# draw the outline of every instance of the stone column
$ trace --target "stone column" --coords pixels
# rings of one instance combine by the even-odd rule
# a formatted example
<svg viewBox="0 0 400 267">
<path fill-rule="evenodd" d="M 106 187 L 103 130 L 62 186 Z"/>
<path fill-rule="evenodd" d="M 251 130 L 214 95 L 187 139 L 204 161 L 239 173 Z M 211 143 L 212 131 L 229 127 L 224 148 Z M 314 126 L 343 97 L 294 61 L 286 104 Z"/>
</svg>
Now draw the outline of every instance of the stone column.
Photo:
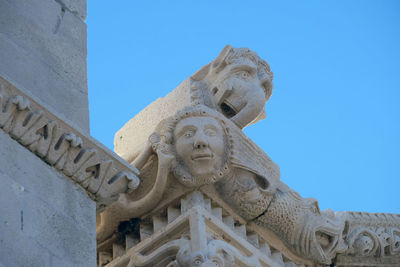
<svg viewBox="0 0 400 267">
<path fill-rule="evenodd" d="M 90 199 L 85 190 L 16 141 L 6 132 L 0 129 L 0 266 L 96 266 L 96 244 L 95 229 L 96 203 Z M 86 45 L 86 0 L 0 0 L 0 76 L 72 126 L 82 132 L 89 133 L 89 124 L 86 61 L 87 50 Z"/>
</svg>

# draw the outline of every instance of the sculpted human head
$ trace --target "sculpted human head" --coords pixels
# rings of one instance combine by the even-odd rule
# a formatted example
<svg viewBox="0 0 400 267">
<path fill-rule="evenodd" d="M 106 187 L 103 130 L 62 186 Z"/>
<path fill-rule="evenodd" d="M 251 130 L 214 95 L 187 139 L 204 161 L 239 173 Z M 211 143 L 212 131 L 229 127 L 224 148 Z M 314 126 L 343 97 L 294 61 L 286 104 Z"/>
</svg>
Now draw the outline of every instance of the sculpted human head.
<svg viewBox="0 0 400 267">
<path fill-rule="evenodd" d="M 224 123 L 220 114 L 202 105 L 186 108 L 178 112 L 175 116 L 168 119 L 165 123 L 160 126 L 158 131 L 165 141 L 170 147 L 170 151 L 175 154 L 176 162 L 172 170 L 179 181 L 188 186 L 200 186 L 204 184 L 214 183 L 223 177 L 229 170 L 227 161 L 229 150 Z"/>
<path fill-rule="evenodd" d="M 191 77 L 195 80 L 201 80 L 207 84 L 208 89 L 212 103 L 216 109 L 234 122 L 239 128 L 243 128 L 255 120 L 264 113 L 265 104 L 271 96 L 273 86 L 272 81 L 273 75 L 267 62 L 261 59 L 255 52 L 251 51 L 247 48 L 234 48 L 227 45 L 216 59 L 197 73 Z"/>
<path fill-rule="evenodd" d="M 177 155 L 183 163 L 187 170 L 194 176 L 200 177 L 205 176 L 212 176 L 214 172 L 221 168 L 223 163 L 224 149 L 224 139 L 223 130 L 217 119 L 210 117 L 188 117 L 179 121 L 174 130 L 174 144 Z"/>
</svg>

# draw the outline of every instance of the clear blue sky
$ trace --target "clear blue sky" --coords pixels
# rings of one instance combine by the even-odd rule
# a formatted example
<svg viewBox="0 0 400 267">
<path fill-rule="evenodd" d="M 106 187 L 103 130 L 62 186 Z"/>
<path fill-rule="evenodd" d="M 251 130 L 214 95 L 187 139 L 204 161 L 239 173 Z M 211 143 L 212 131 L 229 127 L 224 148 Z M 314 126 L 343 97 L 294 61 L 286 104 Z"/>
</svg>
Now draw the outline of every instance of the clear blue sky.
<svg viewBox="0 0 400 267">
<path fill-rule="evenodd" d="M 91 135 L 113 150 L 114 133 L 137 113 L 159 97 L 164 96 L 189 76 L 216 57 L 227 43 L 235 47 L 249 47 L 270 63 L 274 76 L 274 92 L 266 107 L 267 118 L 245 129 L 245 133 L 267 153 L 281 167 L 281 179 L 304 197 L 318 198 L 321 209 L 400 213 L 400 1 L 182 1 L 120 1 L 116 2 L 88 0 L 88 68 Z"/>
</svg>

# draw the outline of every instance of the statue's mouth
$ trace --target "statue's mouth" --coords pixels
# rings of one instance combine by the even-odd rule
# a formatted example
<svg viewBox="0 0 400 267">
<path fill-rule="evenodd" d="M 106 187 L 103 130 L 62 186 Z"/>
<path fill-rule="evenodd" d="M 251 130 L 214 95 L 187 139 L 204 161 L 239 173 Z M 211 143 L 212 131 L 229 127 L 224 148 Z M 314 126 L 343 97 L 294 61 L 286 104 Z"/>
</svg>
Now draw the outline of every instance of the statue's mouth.
<svg viewBox="0 0 400 267">
<path fill-rule="evenodd" d="M 334 251 L 338 243 L 338 238 L 337 233 L 334 232 L 336 231 L 331 231 L 327 229 L 320 229 L 315 232 L 315 238 L 319 245 L 321 251 L 325 257 L 329 258 Z"/>
<path fill-rule="evenodd" d="M 192 160 L 196 161 L 207 160 L 211 160 L 213 157 L 214 156 L 210 153 L 194 153 L 191 158 Z"/>
<path fill-rule="evenodd" d="M 221 103 L 220 107 L 222 112 L 227 118 L 231 118 L 235 116 L 238 112 L 237 113 L 236 109 L 232 106 L 233 105 L 226 100 L 225 101 Z"/>
</svg>

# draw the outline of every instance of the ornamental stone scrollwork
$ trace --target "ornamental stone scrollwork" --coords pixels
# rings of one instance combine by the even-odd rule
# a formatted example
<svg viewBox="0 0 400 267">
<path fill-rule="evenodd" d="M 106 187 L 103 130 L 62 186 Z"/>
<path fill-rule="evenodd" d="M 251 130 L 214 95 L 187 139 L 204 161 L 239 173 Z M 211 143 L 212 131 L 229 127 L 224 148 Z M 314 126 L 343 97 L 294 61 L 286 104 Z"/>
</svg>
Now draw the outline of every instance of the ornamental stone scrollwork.
<svg viewBox="0 0 400 267">
<path fill-rule="evenodd" d="M 138 170 L 126 163 L 112 152 L 108 150 L 92 138 L 84 135 L 53 114 L 0 77 L 0 128 L 6 133 L 50 165 L 83 187 L 88 194 L 97 203 L 97 211 L 99 212 L 119 198 L 119 194 L 131 192 L 139 186 Z"/>
<path fill-rule="evenodd" d="M 279 167 L 253 142 L 242 132 L 242 128 L 264 117 L 264 107 L 272 92 L 272 74 L 268 64 L 247 48 L 233 48 L 227 45 L 218 57 L 189 78 L 163 99 L 157 100 L 133 119 L 116 134 L 115 144 L 117 152 L 139 169 L 141 182 L 135 193 L 122 194 L 119 199 L 98 216 L 96 231 L 99 251 L 108 266 L 149 266 L 163 259 L 161 266 L 272 266 L 400 266 L 400 215 L 321 211 L 315 198 L 304 198 L 281 181 Z M 130 240 L 124 246 L 120 241 L 135 239 L 134 246 Z M 116 252 L 120 248 L 126 249 L 120 256 Z M 126 231 L 125 225 L 131 225 L 133 230 Z"/>
<path fill-rule="evenodd" d="M 337 262 L 344 265 L 351 265 L 356 262 L 360 262 L 370 266 L 382 264 L 400 264 L 400 215 L 396 214 L 375 213 L 355 212 L 341 212 L 336 215 L 346 222 L 346 235 L 344 239 L 348 245 L 348 249 L 343 253 L 338 256 Z"/>
</svg>

